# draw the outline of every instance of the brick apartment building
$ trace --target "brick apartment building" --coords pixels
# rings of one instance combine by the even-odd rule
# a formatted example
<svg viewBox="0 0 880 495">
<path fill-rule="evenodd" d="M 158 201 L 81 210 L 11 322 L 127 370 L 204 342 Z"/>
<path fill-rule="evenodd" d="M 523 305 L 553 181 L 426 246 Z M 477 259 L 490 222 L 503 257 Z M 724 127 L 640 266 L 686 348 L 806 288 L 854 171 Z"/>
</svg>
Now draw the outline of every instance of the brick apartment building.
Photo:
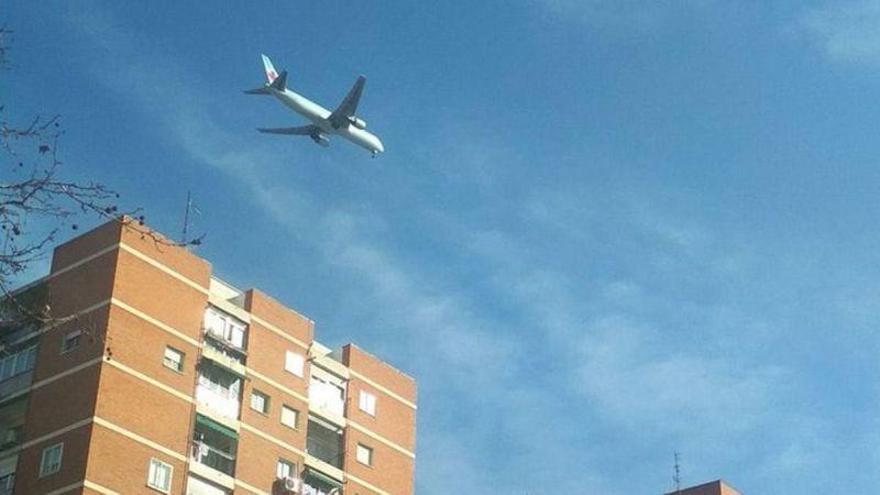
<svg viewBox="0 0 880 495">
<path fill-rule="evenodd" d="M 219 495 L 223 494 L 394 495 L 413 494 L 416 388 L 414 380 L 350 343 L 334 352 L 314 340 L 314 323 L 257 290 L 240 291 L 212 276 L 211 264 L 184 249 L 159 243 L 115 222 L 111 222 L 55 248 L 49 275 L 19 292 L 21 298 L 47 303 L 54 318 L 48 324 L 7 327 L 0 336 L 0 495 L 131 494 Z"/>
<path fill-rule="evenodd" d="M 722 480 L 717 480 L 692 487 L 682 489 L 678 491 L 669 492 L 667 495 L 741 495 L 741 493 L 730 486 Z"/>
</svg>

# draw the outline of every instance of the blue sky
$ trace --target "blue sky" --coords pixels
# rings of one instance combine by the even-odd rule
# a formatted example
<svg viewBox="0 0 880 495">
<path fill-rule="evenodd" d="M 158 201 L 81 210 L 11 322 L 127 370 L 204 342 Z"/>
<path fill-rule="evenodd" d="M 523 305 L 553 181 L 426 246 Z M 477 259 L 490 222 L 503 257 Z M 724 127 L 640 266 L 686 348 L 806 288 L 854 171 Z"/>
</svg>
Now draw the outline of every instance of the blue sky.
<svg viewBox="0 0 880 495">
<path fill-rule="evenodd" d="M 629 0 L 488 0 L 481 2 L 253 2 L 219 9 L 209 2 L 5 2 L 1 19 L 16 32 L 13 69 L 3 74 L 0 91 L 14 116 L 62 113 L 67 131 L 61 146 L 67 175 L 101 181 L 120 191 L 126 204 L 145 207 L 149 223 L 170 234 L 179 233 L 187 189 L 202 211 L 194 227 L 207 236 L 198 253 L 212 261 L 218 275 L 241 287 L 257 286 L 316 320 L 319 339 L 332 346 L 353 340 L 416 377 L 420 386 L 416 492 L 658 494 L 671 487 L 672 451 L 681 451 L 686 485 L 724 476 L 744 493 L 873 493 L 880 482 L 880 339 L 878 332 L 880 213 L 877 119 L 880 114 L 880 0 L 809 1 Z M 359 113 L 384 140 L 387 153 L 374 161 L 362 150 L 337 141 L 326 151 L 308 141 L 256 134 L 254 127 L 298 125 L 299 119 L 272 100 L 240 93 L 262 83 L 261 51 L 290 72 L 289 85 L 328 107 L 337 104 L 359 72 L 369 77 Z"/>
</svg>

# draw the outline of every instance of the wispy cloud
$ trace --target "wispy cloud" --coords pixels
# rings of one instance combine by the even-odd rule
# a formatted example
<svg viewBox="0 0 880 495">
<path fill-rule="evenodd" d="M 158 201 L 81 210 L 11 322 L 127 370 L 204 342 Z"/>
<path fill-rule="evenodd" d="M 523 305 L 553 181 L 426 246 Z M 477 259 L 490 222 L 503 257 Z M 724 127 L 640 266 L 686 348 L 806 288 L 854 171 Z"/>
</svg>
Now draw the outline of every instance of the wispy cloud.
<svg viewBox="0 0 880 495">
<path fill-rule="evenodd" d="M 643 323 L 634 322 L 621 315 L 609 315 L 592 322 L 580 342 L 581 365 L 578 371 L 579 381 L 576 385 L 610 421 L 619 422 L 628 428 L 642 429 L 649 425 L 655 431 L 680 435 L 688 431 L 714 432 L 721 436 L 732 436 L 761 425 L 763 413 L 770 407 L 775 395 L 785 381 L 785 373 L 780 367 L 763 365 L 742 367 L 721 355 L 693 349 L 680 349 L 667 341 L 663 334 Z"/>
<path fill-rule="evenodd" d="M 531 0 L 546 10 L 547 14 L 560 19 L 579 22 L 598 28 L 615 30 L 638 31 L 653 30 L 682 14 L 703 8 L 717 2 L 713 0 L 553 0 Z"/>
<path fill-rule="evenodd" d="M 276 181 L 270 164 L 275 161 L 270 151 L 250 141 L 245 144 L 240 137 L 218 125 L 198 94 L 188 89 L 199 86 L 198 81 L 144 50 L 136 49 L 130 36 L 114 28 L 112 23 L 93 13 L 76 17 L 75 25 L 116 57 L 134 60 L 126 69 L 105 75 L 101 66 L 93 67 L 96 77 L 110 89 L 118 90 L 131 98 L 166 130 L 170 141 L 201 165 L 225 173 L 242 187 L 241 197 L 251 198 L 281 226 L 301 243 L 307 243 L 323 257 L 323 263 L 342 273 L 353 285 L 350 289 L 375 301 L 381 309 L 381 321 L 371 322 L 389 329 L 396 338 L 380 344 L 408 365 L 406 369 L 421 372 L 423 362 L 432 372 L 420 374 L 420 389 L 432 391 L 423 400 L 423 409 L 441 396 L 457 395 L 459 405 L 477 405 L 486 399 L 485 390 L 500 390 L 508 370 L 506 363 L 516 362 L 514 346 L 494 338 L 488 331 L 491 325 L 477 314 L 468 302 L 455 294 L 433 287 L 429 277 L 416 269 L 406 269 L 362 228 L 382 221 L 345 208 L 319 209 L 317 200 L 301 187 Z M 433 486 L 459 486 L 465 481 L 473 491 L 491 490 L 479 461 L 482 452 L 470 444 L 482 434 L 472 430 L 466 435 L 421 421 L 419 451 L 422 475 Z M 429 363 L 411 358 L 426 353 L 432 355 Z M 297 233 L 309 231 L 308 237 L 300 237 Z"/>
<path fill-rule="evenodd" d="M 471 261 L 448 283 L 438 282 L 438 274 L 455 271 L 401 255 L 392 223 L 380 213 L 322 199 L 294 182 L 279 180 L 275 150 L 229 130 L 201 95 L 189 89 L 205 85 L 196 75 L 180 70 L 170 54 L 156 54 L 93 12 L 76 19 L 75 26 L 116 59 L 131 61 L 108 75 L 98 62 L 93 68 L 95 79 L 134 103 L 197 166 L 232 178 L 242 198 L 261 208 L 296 243 L 306 245 L 320 263 L 346 281 L 337 288 L 343 297 L 365 301 L 374 309 L 359 314 L 361 326 L 388 330 L 372 342 L 419 375 L 421 393 L 419 431 L 418 492 L 445 493 L 466 486 L 468 491 L 494 493 L 565 491 L 612 494 L 626 483 L 615 475 L 631 468 L 637 445 L 648 442 L 659 452 L 638 454 L 664 468 L 673 441 L 704 461 L 732 462 L 738 452 L 750 468 L 766 464 L 794 474 L 813 467 L 828 454 L 815 451 L 829 424 L 773 404 L 794 400 L 799 378 L 764 348 L 784 325 L 755 311 L 751 285 L 738 282 L 755 271 L 747 245 L 719 238 L 715 230 L 691 215 L 674 215 L 640 191 L 621 192 L 568 177 L 558 183 L 513 187 L 504 179 L 532 166 L 495 143 L 453 136 L 430 145 L 447 152 L 441 159 L 429 150 L 416 157 L 421 174 L 411 181 L 440 182 L 440 200 L 413 205 L 425 231 L 401 234 Z M 620 2 L 547 0 L 547 7 L 557 14 L 575 13 L 593 23 L 604 16 L 646 27 L 663 20 L 673 2 L 624 1 Z M 871 314 L 871 300 L 847 309 L 864 320 Z M 469 207 L 449 212 L 451 190 Z M 745 446 L 760 441 L 763 448 L 751 454 Z M 720 442 L 732 447 L 721 454 L 716 447 Z M 692 9 L 706 2 L 686 2 Z"/>
<path fill-rule="evenodd" d="M 880 63 L 880 0 L 857 0 L 842 2 L 832 2 L 820 7 L 812 9 L 803 14 L 796 24 L 795 30 L 804 34 L 826 57 L 835 62 L 839 62 L 876 65 Z"/>
</svg>

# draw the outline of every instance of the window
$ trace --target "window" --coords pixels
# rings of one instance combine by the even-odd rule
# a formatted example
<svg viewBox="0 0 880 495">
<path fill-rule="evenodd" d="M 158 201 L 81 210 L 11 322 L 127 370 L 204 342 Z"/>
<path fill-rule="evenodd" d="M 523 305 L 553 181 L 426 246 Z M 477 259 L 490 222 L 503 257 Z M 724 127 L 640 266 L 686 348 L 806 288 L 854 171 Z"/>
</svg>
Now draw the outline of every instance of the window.
<svg viewBox="0 0 880 495">
<path fill-rule="evenodd" d="M 60 470 L 62 462 L 63 447 L 63 443 L 59 443 L 46 448 L 42 452 L 39 475 L 39 477 L 47 476 L 56 473 Z"/>
<path fill-rule="evenodd" d="M 183 368 L 184 357 L 184 353 L 171 347 L 166 347 L 164 354 L 163 361 L 163 365 L 178 372 L 182 372 Z"/>
<path fill-rule="evenodd" d="M 36 346 L 32 346 L 0 359 L 0 381 L 3 381 L 19 374 L 29 371 L 33 369 L 36 357 Z"/>
<path fill-rule="evenodd" d="M 253 390 L 251 394 L 250 407 L 255 410 L 265 414 L 268 412 L 269 406 L 269 396 L 258 391 Z"/>
<path fill-rule="evenodd" d="M 359 393 L 359 409 L 364 412 L 372 416 L 376 416 L 376 396 L 368 392 L 361 390 Z"/>
<path fill-rule="evenodd" d="M 302 355 L 295 353 L 291 351 L 287 351 L 285 361 L 285 370 L 297 376 L 302 377 L 304 376 L 304 358 Z"/>
<path fill-rule="evenodd" d="M 163 493 L 170 493 L 172 473 L 172 466 L 157 459 L 153 458 L 150 461 L 147 483 L 149 487 L 157 490 Z"/>
<path fill-rule="evenodd" d="M 357 461 L 368 466 L 372 466 L 372 461 L 373 449 L 365 446 L 361 444 L 357 444 L 356 457 Z"/>
<path fill-rule="evenodd" d="M 276 471 L 276 477 L 280 479 L 289 478 L 296 478 L 296 466 L 295 464 L 283 459 L 279 459 L 277 464 Z"/>
<path fill-rule="evenodd" d="M 281 409 L 281 423 L 286 426 L 295 429 L 297 428 L 299 412 L 285 405 Z"/>
<path fill-rule="evenodd" d="M 82 332 L 78 330 L 68 333 L 63 337 L 61 345 L 61 354 L 67 353 L 75 349 L 79 344 L 81 338 Z"/>
</svg>

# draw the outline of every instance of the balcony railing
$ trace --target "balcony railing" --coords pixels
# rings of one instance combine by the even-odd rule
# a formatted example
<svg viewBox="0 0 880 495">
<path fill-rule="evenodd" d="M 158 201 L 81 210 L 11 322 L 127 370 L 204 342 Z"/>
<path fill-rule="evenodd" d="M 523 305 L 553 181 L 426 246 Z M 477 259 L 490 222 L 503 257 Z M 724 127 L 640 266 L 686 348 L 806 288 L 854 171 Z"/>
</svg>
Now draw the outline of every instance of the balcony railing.
<svg viewBox="0 0 880 495">
<path fill-rule="evenodd" d="M 233 476 L 235 465 L 235 457 L 229 454 L 216 449 L 202 442 L 194 441 L 192 449 L 191 457 L 193 461 L 206 466 L 230 476 Z"/>
<path fill-rule="evenodd" d="M 239 402 L 238 391 L 223 388 L 210 382 L 205 382 L 201 381 L 196 388 L 196 400 L 198 404 L 202 405 L 227 418 L 234 419 L 238 418 L 240 406 Z"/>
</svg>

